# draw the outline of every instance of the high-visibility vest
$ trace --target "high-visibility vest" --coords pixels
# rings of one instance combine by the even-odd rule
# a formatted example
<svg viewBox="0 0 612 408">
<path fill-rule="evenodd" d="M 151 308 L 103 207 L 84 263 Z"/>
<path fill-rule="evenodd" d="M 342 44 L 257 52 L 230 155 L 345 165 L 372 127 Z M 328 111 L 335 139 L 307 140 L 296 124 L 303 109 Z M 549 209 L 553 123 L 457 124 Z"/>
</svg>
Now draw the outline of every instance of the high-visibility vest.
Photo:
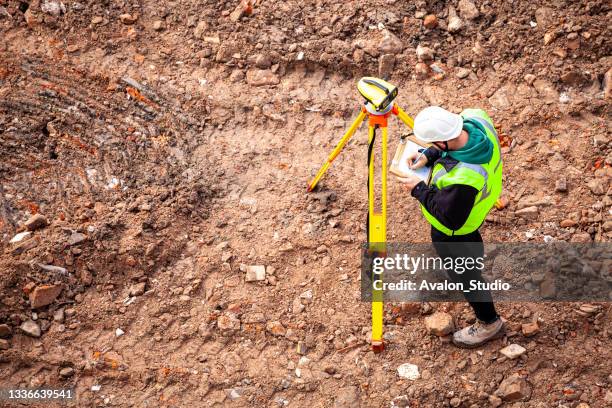
<svg viewBox="0 0 612 408">
<path fill-rule="evenodd" d="M 434 185 L 439 189 L 456 184 L 460 184 L 472 186 L 478 190 L 472 209 L 464 225 L 455 231 L 446 227 L 432 215 L 421 204 L 421 209 L 425 217 L 432 226 L 447 235 L 466 235 L 478 229 L 501 194 L 502 188 L 502 165 L 501 149 L 498 136 L 492 121 L 485 111 L 481 109 L 465 109 L 460 115 L 465 119 L 474 119 L 484 127 L 487 136 L 494 145 L 493 155 L 488 163 L 478 164 L 459 162 L 449 171 L 439 162 L 434 165 L 428 185 Z"/>
</svg>

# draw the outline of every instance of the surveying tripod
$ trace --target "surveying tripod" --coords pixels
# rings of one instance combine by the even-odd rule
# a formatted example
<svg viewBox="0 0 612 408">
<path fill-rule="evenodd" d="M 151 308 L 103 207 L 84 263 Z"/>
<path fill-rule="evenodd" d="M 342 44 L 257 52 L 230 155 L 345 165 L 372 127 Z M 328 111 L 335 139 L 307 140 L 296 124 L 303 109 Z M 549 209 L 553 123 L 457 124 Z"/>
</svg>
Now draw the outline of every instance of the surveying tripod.
<svg viewBox="0 0 612 408">
<path fill-rule="evenodd" d="M 314 178 L 308 185 L 308 192 L 312 191 L 335 159 L 354 134 L 366 117 L 368 117 L 368 217 L 367 227 L 368 245 L 368 251 L 369 255 L 384 254 L 386 250 L 386 216 L 387 166 L 387 131 L 388 117 L 392 114 L 396 115 L 402 122 L 412 129 L 414 125 L 413 119 L 404 112 L 394 101 L 398 93 L 397 87 L 383 80 L 372 77 L 365 77 L 360 79 L 357 85 L 358 90 L 365 100 L 359 114 L 327 159 Z M 376 353 L 384 350 L 383 335 L 383 318 L 384 312 L 383 291 L 372 289 L 372 331 L 371 346 Z M 375 197 L 374 180 L 375 176 L 374 153 L 374 147 L 377 129 L 381 129 L 382 139 L 381 164 L 381 187 L 382 193 L 380 211 L 375 211 Z"/>
</svg>

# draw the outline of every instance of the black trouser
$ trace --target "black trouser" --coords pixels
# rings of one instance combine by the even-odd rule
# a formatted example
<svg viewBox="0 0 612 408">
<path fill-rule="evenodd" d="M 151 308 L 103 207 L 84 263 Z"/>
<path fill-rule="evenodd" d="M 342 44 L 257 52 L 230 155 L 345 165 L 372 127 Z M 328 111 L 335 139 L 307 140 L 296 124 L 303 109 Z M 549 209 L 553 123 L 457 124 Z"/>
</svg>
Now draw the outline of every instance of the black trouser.
<svg viewBox="0 0 612 408">
<path fill-rule="evenodd" d="M 475 259 L 484 255 L 484 247 L 481 235 L 478 230 L 466 235 L 449 236 L 439 231 L 432 226 L 431 233 L 432 242 L 438 254 L 442 259 L 446 258 L 471 257 Z M 480 291 L 462 292 L 473 309 L 477 318 L 485 323 L 491 323 L 498 318 L 490 291 Z M 469 288 L 470 281 L 474 280 L 482 282 L 487 282 L 482 278 L 481 269 L 475 267 L 467 268 L 461 274 L 454 271 L 448 271 L 449 276 L 453 282 L 463 284 L 464 288 Z"/>
</svg>

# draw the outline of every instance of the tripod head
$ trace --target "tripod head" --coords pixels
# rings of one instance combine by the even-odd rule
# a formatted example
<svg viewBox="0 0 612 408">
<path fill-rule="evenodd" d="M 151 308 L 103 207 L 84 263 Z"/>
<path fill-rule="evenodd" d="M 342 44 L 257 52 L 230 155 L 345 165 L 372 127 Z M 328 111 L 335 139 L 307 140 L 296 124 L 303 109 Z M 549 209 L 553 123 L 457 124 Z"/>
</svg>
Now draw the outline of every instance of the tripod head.
<svg viewBox="0 0 612 408">
<path fill-rule="evenodd" d="M 368 112 L 373 115 L 381 115 L 385 114 L 391 110 L 393 106 L 393 103 L 398 94 L 398 88 L 395 86 L 381 79 L 373 77 L 364 77 L 359 80 L 357 86 L 358 90 L 365 99 L 365 107 Z"/>
</svg>

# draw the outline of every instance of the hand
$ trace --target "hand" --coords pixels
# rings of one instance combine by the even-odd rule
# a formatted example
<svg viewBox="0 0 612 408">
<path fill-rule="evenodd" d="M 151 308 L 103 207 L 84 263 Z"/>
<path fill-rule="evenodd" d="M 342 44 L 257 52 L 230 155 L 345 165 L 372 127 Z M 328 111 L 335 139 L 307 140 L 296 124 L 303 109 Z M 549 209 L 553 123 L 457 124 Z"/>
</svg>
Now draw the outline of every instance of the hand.
<svg viewBox="0 0 612 408">
<path fill-rule="evenodd" d="M 418 177 L 410 175 L 410 176 L 403 178 L 405 177 L 397 177 L 398 180 L 403 183 L 408 192 L 411 193 L 415 186 L 422 180 L 418 178 Z"/>
<path fill-rule="evenodd" d="M 428 160 L 426 156 L 424 154 L 422 155 L 418 152 L 413 152 L 408 155 L 407 159 L 408 163 L 408 167 L 411 169 L 416 169 L 421 168 L 426 166 Z M 415 163 L 414 162 L 415 159 L 420 156 L 419 160 Z"/>
</svg>

